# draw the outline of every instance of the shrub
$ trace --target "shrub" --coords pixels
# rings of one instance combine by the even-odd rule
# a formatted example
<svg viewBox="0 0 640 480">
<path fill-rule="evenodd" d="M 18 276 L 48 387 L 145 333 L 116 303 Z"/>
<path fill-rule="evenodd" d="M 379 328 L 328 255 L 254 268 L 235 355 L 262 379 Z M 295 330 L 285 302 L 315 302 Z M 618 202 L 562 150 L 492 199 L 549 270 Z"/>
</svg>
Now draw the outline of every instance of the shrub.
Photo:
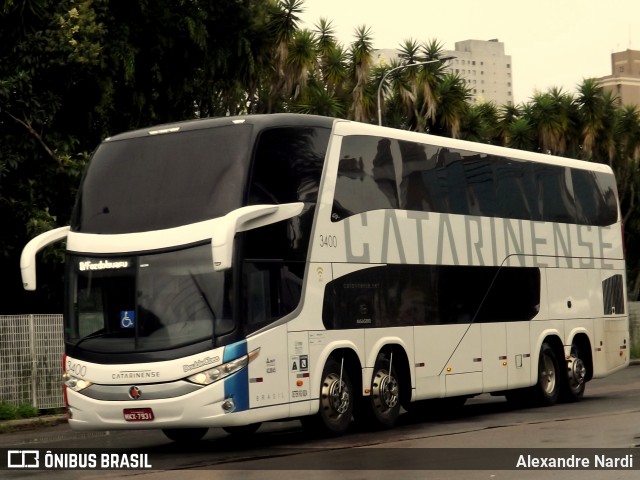
<svg viewBox="0 0 640 480">
<path fill-rule="evenodd" d="M 22 404 L 17 407 L 17 414 L 18 418 L 27 418 L 38 417 L 39 413 L 38 409 L 29 404 Z"/>
<path fill-rule="evenodd" d="M 10 420 L 18 418 L 17 407 L 14 405 L 5 401 L 0 401 L 0 420 Z"/>
</svg>

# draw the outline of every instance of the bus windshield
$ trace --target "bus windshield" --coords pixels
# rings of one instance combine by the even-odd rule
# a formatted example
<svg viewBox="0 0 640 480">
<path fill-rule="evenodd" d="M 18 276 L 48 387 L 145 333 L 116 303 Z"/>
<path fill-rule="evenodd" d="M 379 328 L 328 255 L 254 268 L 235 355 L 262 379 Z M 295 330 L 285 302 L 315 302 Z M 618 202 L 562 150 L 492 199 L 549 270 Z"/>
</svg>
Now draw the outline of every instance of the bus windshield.
<svg viewBox="0 0 640 480">
<path fill-rule="evenodd" d="M 72 230 L 83 233 L 116 234 L 166 229 L 219 217 L 241 206 L 252 144 L 251 140 L 252 126 L 242 124 L 131 138 L 103 142 L 92 158 L 81 186 L 72 223 Z"/>
<path fill-rule="evenodd" d="M 71 283 L 69 307 L 65 321 L 65 335 L 67 343 L 72 347 L 99 353 L 127 353 L 169 350 L 203 341 L 211 340 L 217 335 L 223 335 L 233 329 L 231 307 L 230 272 L 214 272 L 212 265 L 210 243 L 181 250 L 149 255 L 125 257 L 93 257 L 69 255 L 67 259 L 68 279 Z"/>
</svg>

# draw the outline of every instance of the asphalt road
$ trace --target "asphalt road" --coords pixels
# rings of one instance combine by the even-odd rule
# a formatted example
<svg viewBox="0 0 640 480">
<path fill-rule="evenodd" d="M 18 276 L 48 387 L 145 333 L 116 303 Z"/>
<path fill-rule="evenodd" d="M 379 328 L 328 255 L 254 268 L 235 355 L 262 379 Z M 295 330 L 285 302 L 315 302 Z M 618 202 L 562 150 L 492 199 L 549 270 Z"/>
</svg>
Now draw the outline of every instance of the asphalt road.
<svg viewBox="0 0 640 480">
<path fill-rule="evenodd" d="M 470 400 L 456 414 L 444 416 L 432 411 L 426 418 L 404 413 L 396 429 L 381 432 L 355 431 L 336 439 L 317 439 L 303 432 L 298 422 L 266 424 L 250 439 L 234 439 L 218 429 L 211 429 L 203 441 L 190 445 L 177 445 L 156 431 L 100 432 L 76 432 L 63 425 L 0 435 L 0 448 L 60 452 L 116 452 L 121 455 L 146 455 L 153 470 L 70 470 L 34 471 L 20 470 L 0 471 L 2 478 L 98 478 L 118 478 L 135 475 L 135 479 L 277 479 L 302 476 L 307 480 L 330 476 L 342 479 L 385 478 L 402 474 L 402 479 L 551 479 L 562 475 L 563 480 L 580 479 L 640 479 L 640 366 L 632 366 L 605 379 L 589 382 L 583 401 L 573 404 L 559 404 L 549 408 L 515 409 L 501 397 L 481 396 Z M 562 471 L 537 468 L 526 470 L 517 462 L 526 462 L 527 454 L 534 457 L 567 459 L 586 458 L 594 466 L 596 455 L 600 460 L 613 462 L 618 458 L 618 467 L 593 470 L 566 468 Z M 633 469 L 623 465 L 625 459 L 633 462 Z"/>
</svg>

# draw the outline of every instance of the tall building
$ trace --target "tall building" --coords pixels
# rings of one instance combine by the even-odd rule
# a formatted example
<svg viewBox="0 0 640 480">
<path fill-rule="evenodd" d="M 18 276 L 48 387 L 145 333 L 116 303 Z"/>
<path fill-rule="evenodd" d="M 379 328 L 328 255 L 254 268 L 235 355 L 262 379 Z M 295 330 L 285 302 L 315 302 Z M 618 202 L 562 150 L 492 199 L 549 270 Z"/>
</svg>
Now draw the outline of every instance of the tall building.
<svg viewBox="0 0 640 480">
<path fill-rule="evenodd" d="M 469 88 L 472 103 L 493 102 L 499 106 L 513 103 L 513 90 L 512 67 L 511 56 L 505 54 L 504 44 L 496 39 L 486 41 L 478 40 L 466 40 L 455 43 L 455 50 L 449 50 L 443 51 L 443 56 L 451 55 L 457 58 L 446 62 L 447 69 L 460 75 Z M 389 64 L 398 58 L 398 50 L 388 49 L 382 49 L 375 52 L 374 57 L 376 62 Z"/>
<path fill-rule="evenodd" d="M 640 106 L 640 51 L 627 49 L 626 51 L 611 54 L 611 68 L 612 74 L 598 79 L 603 87 L 605 91 L 610 91 L 616 95 L 622 105 L 626 105 L 631 104 Z"/>
<path fill-rule="evenodd" d="M 486 41 L 480 40 L 466 40 L 455 43 L 455 50 L 445 52 L 458 58 L 447 62 L 451 71 L 460 75 L 465 81 L 470 90 L 472 103 L 493 102 L 497 105 L 513 104 L 513 85 L 511 56 L 505 54 L 504 43 L 494 39 Z"/>
</svg>

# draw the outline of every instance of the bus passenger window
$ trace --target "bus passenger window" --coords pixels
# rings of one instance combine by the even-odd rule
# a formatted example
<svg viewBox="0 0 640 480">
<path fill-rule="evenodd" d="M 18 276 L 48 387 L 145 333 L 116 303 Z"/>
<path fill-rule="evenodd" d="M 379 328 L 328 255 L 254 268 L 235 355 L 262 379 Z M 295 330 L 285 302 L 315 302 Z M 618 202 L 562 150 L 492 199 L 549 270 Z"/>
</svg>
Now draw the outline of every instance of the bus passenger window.
<svg viewBox="0 0 640 480">
<path fill-rule="evenodd" d="M 458 151 L 451 150 L 444 148 L 440 150 L 438 163 L 442 162 L 446 172 L 446 181 L 448 185 L 448 201 L 449 209 L 447 213 L 465 215 L 469 214 L 469 209 L 467 200 L 466 183 L 465 173 L 461 155 Z"/>
<path fill-rule="evenodd" d="M 435 165 L 435 154 L 429 161 L 427 157 L 427 150 L 430 146 L 412 142 L 402 141 L 398 141 L 399 145 L 402 163 L 402 176 L 400 186 L 400 208 L 407 210 L 424 211 L 433 211 L 434 203 L 432 197 L 433 192 L 429 189 L 428 183 L 424 181 L 424 174 L 429 171 L 433 172 Z"/>
<path fill-rule="evenodd" d="M 542 214 L 542 220 L 546 221 L 564 223 L 574 223 L 576 216 L 575 205 L 573 197 L 568 189 L 566 176 L 569 172 L 568 169 L 551 165 L 538 165 L 535 171 L 538 187 L 538 200 Z"/>
<path fill-rule="evenodd" d="M 539 220 L 540 216 L 534 206 L 537 206 L 537 199 L 535 195 L 535 188 L 525 171 L 526 163 L 503 158 L 502 161 L 496 165 L 496 195 L 498 203 L 498 212 L 496 216 L 500 217 L 527 220 Z"/>
<path fill-rule="evenodd" d="M 332 216 L 332 221 L 338 221 L 355 214 L 378 209 L 393 209 L 398 208 L 399 202 L 396 169 L 397 142 L 386 138 L 358 135 L 345 137 L 343 141 L 340 156 Z"/>
<path fill-rule="evenodd" d="M 617 219 L 617 207 L 613 190 L 613 177 L 609 175 L 600 174 L 600 176 L 595 172 L 577 169 L 573 169 L 571 174 L 572 178 L 574 194 L 576 198 L 577 218 L 578 223 L 588 225 L 606 226 L 614 223 Z"/>
<path fill-rule="evenodd" d="M 493 169 L 495 162 L 493 157 L 489 155 L 479 154 L 470 154 L 466 152 L 468 154 L 463 156 L 466 181 L 467 194 L 467 198 L 469 206 L 469 213 L 473 215 L 492 216 L 496 216 L 498 209 L 496 203 L 496 184 Z"/>
</svg>

